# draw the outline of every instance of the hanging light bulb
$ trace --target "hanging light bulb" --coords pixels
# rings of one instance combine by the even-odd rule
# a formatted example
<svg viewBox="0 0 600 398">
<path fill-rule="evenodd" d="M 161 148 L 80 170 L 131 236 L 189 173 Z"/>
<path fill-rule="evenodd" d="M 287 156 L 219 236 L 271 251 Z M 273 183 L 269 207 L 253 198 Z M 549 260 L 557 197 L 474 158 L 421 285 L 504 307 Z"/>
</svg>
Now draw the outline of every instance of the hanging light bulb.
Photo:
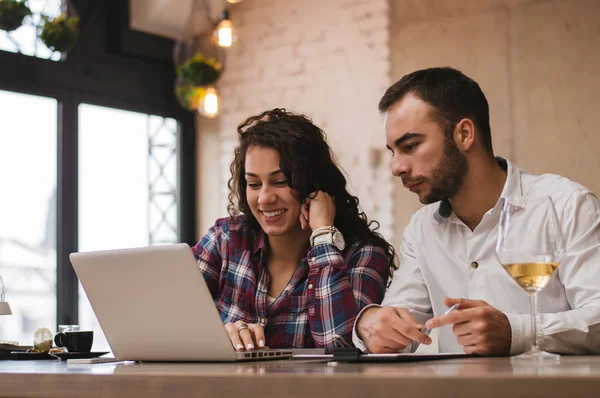
<svg viewBox="0 0 600 398">
<path fill-rule="evenodd" d="M 236 39 L 234 27 L 229 18 L 229 14 L 227 10 L 225 10 L 222 15 L 220 23 L 216 27 L 214 32 L 218 45 L 225 48 L 231 47 L 233 43 Z"/>
<path fill-rule="evenodd" d="M 218 116 L 220 111 L 220 98 L 215 87 L 210 86 L 206 88 L 206 92 L 198 108 L 198 112 L 203 116 L 210 119 L 214 118 Z"/>
</svg>

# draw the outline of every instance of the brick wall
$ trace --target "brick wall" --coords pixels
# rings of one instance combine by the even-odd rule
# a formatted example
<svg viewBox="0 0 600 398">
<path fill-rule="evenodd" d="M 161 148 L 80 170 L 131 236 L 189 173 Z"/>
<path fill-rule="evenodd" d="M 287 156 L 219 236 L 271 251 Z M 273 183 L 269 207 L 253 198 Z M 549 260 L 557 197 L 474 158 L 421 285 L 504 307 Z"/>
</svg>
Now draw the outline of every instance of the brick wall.
<svg viewBox="0 0 600 398">
<path fill-rule="evenodd" d="M 298 1 L 252 0 L 232 6 L 230 12 L 239 40 L 229 51 L 225 73 L 218 86 L 222 101 L 222 115 L 217 123 L 199 120 L 199 154 L 214 157 L 215 151 L 221 154 L 220 166 L 230 163 L 236 136 L 236 126 L 248 116 L 275 107 L 284 107 L 307 115 L 327 133 L 328 140 L 350 180 L 352 192 L 358 194 L 363 208 L 371 219 L 376 219 L 382 223 L 382 233 L 391 240 L 393 232 L 392 185 L 386 182 L 390 177 L 387 156 L 383 156 L 384 141 L 382 120 L 377 110 L 378 100 L 390 82 L 389 74 L 390 54 L 388 16 L 389 9 L 387 0 L 310 0 Z M 199 233 L 204 233 L 217 216 L 224 215 L 226 206 L 226 182 L 229 177 L 228 168 L 219 167 L 219 191 L 220 203 L 207 204 L 210 209 L 201 211 Z M 208 182 L 199 180 L 202 192 L 214 191 L 215 178 L 211 177 Z M 213 166 L 210 173 L 217 171 Z"/>
</svg>

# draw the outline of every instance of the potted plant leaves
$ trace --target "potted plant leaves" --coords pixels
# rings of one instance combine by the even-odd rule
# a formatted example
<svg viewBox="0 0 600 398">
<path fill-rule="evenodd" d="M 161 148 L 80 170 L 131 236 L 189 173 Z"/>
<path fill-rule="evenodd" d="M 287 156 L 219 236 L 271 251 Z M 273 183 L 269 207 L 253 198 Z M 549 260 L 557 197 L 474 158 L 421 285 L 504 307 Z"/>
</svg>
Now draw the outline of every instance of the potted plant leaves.
<svg viewBox="0 0 600 398">
<path fill-rule="evenodd" d="M 215 83 L 219 77 L 223 69 L 222 64 L 213 57 L 205 57 L 203 53 L 197 51 L 194 55 L 181 65 L 177 67 L 177 73 L 184 83 L 196 86 L 207 86 Z"/>
<path fill-rule="evenodd" d="M 67 17 L 65 13 L 51 20 L 45 16 L 42 17 L 44 23 L 39 37 L 42 41 L 50 50 L 65 53 L 72 49 L 76 42 L 78 35 L 78 29 L 79 17 L 75 16 Z"/>
<path fill-rule="evenodd" d="M 3 30 L 7 32 L 13 31 L 23 25 L 25 17 L 30 16 L 32 13 L 30 9 L 25 1 L 11 0 L 0 0 L 0 30 Z"/>
<path fill-rule="evenodd" d="M 197 35 L 191 36 L 184 40 L 177 41 L 174 46 L 173 57 L 176 72 L 175 93 L 178 102 L 185 109 L 191 111 L 198 111 L 211 89 L 223 73 L 225 68 L 225 51 L 216 44 L 212 36 L 212 30 Z"/>
<path fill-rule="evenodd" d="M 179 104 L 185 109 L 191 111 L 195 111 L 199 108 L 200 104 L 206 93 L 206 88 L 202 86 L 198 86 L 191 84 L 182 82 L 181 78 L 178 78 L 175 88 L 175 92 L 176 98 Z"/>
</svg>

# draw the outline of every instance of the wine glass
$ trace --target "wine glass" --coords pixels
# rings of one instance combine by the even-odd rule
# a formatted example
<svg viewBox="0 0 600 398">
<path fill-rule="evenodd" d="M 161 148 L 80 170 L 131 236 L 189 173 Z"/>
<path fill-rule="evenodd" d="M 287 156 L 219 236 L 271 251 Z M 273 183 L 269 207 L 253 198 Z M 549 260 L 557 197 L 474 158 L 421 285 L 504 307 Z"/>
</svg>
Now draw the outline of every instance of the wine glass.
<svg viewBox="0 0 600 398">
<path fill-rule="evenodd" d="M 503 199 L 502 208 L 498 228 L 498 234 L 495 253 L 499 262 L 513 279 L 529 294 L 529 305 L 531 321 L 532 343 L 530 350 L 513 358 L 538 360 L 547 359 L 558 360 L 560 355 L 548 353 L 539 349 L 536 339 L 536 307 L 537 293 L 545 287 L 565 256 L 565 243 L 560 224 L 552 201 L 550 197 L 531 197 L 515 200 Z"/>
</svg>

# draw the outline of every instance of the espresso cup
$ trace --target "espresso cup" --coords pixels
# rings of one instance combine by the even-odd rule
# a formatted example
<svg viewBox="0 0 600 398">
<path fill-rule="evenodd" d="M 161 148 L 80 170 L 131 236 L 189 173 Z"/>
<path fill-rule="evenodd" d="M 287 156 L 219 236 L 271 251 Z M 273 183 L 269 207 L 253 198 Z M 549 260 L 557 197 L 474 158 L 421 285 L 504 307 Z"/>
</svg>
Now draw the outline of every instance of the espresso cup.
<svg viewBox="0 0 600 398">
<path fill-rule="evenodd" d="M 70 352 L 90 352 L 92 347 L 93 339 L 93 331 L 69 331 L 57 333 L 54 337 L 54 341 L 57 347 L 65 347 Z"/>
<path fill-rule="evenodd" d="M 59 329 L 58 332 L 63 332 L 80 331 L 80 326 L 78 325 L 59 325 L 58 328 Z"/>
</svg>

